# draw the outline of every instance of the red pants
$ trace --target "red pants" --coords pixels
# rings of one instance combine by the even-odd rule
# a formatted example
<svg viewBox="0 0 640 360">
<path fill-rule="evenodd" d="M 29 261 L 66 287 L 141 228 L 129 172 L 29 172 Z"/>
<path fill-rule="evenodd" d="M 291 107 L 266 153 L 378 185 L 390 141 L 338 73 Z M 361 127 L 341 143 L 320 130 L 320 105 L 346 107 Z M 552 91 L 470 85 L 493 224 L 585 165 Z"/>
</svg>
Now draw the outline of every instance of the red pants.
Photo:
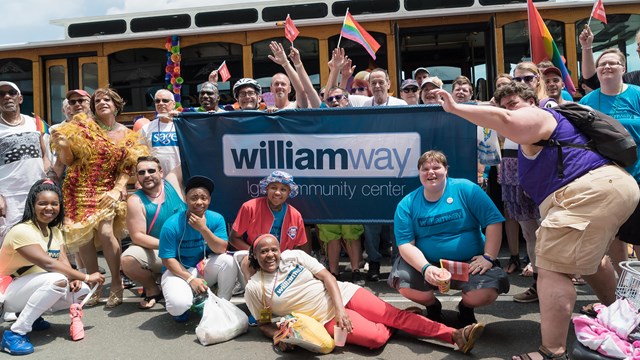
<svg viewBox="0 0 640 360">
<path fill-rule="evenodd" d="M 401 310 L 385 302 L 367 290 L 361 287 L 344 307 L 351 320 L 353 331 L 347 335 L 346 343 L 367 347 L 372 350 L 384 346 L 392 334 L 391 328 L 398 329 L 421 338 L 431 338 L 453 344 L 452 335 L 454 329 L 417 314 Z M 334 327 L 336 323 L 334 318 L 323 326 L 333 336 Z"/>
</svg>

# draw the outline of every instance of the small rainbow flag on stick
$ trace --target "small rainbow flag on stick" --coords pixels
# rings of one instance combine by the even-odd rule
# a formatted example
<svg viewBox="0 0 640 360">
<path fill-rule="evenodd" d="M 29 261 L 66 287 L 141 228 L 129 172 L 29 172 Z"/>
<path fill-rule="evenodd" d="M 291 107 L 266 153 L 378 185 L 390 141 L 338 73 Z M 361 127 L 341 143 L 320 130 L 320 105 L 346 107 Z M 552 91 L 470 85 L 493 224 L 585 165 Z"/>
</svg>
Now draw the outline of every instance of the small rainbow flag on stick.
<svg viewBox="0 0 640 360">
<path fill-rule="evenodd" d="M 35 114 L 33 114 L 35 119 L 36 127 L 37 131 L 44 135 L 45 134 L 49 134 L 49 128 L 48 124 L 37 115 Z"/>
<path fill-rule="evenodd" d="M 375 54 L 380 47 L 380 44 L 354 19 L 347 8 L 347 10 L 337 47 L 339 47 L 340 41 L 342 37 L 349 39 L 358 43 L 363 46 L 373 59 L 375 60 L 376 58 Z"/>
<path fill-rule="evenodd" d="M 532 1 L 528 0 L 528 13 L 529 35 L 531 47 L 532 61 L 536 64 L 544 60 L 548 59 L 561 71 L 563 80 L 568 91 L 573 95 L 576 90 L 569 73 L 563 61 L 560 53 L 548 29 Z"/>
</svg>

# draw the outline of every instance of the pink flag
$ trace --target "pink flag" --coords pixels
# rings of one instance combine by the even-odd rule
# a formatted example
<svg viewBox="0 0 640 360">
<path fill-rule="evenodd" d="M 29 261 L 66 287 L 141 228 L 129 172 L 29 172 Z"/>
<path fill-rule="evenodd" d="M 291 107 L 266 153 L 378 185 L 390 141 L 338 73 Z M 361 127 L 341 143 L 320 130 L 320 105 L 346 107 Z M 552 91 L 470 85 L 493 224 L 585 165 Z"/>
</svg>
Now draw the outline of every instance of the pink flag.
<svg viewBox="0 0 640 360">
<path fill-rule="evenodd" d="M 596 1 L 592 10 L 591 17 L 592 17 L 599 20 L 605 24 L 607 24 L 606 14 L 605 11 L 604 7 L 603 0 L 596 0 Z"/>
<path fill-rule="evenodd" d="M 224 61 L 218 70 L 218 73 L 222 81 L 223 82 L 224 82 L 228 81 L 231 77 L 231 76 L 226 64 L 226 61 Z"/>
<path fill-rule="evenodd" d="M 465 282 L 469 281 L 469 264 L 464 262 L 460 262 L 441 259 L 441 267 L 447 270 L 451 273 L 451 279 Z"/>
<path fill-rule="evenodd" d="M 285 36 L 293 45 L 293 41 L 298 37 L 299 33 L 299 32 L 289 15 L 288 14 L 285 23 Z"/>
</svg>

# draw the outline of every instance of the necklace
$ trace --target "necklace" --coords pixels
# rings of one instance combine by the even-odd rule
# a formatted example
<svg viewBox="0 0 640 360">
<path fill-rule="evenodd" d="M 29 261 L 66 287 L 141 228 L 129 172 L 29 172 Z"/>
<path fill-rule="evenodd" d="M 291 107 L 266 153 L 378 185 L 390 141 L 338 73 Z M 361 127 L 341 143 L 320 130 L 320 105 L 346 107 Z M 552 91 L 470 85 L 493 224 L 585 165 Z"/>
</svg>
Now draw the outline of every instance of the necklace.
<svg viewBox="0 0 640 360">
<path fill-rule="evenodd" d="M 116 124 L 114 123 L 113 125 L 109 126 L 108 126 L 105 124 L 100 120 L 96 119 L 96 123 L 100 126 L 99 127 L 107 131 L 112 131 L 114 128 Z"/>
<path fill-rule="evenodd" d="M 273 295 L 275 292 L 275 288 L 277 283 L 278 275 L 278 269 L 276 269 L 274 282 L 271 295 L 268 303 L 266 297 L 266 292 L 264 278 L 264 271 L 260 270 L 261 283 L 262 287 L 262 299 L 263 307 L 260 311 L 259 318 L 259 323 L 270 323 L 272 320 L 272 315 L 273 313 L 271 307 L 273 303 Z"/>
<path fill-rule="evenodd" d="M 0 120 L 5 124 L 8 126 L 12 127 L 16 127 L 22 125 L 24 121 L 22 115 L 19 115 L 19 121 L 15 123 L 14 123 L 7 121 L 0 113 Z"/>
<path fill-rule="evenodd" d="M 160 191 L 156 196 L 145 193 L 147 197 L 155 199 L 159 198 L 163 193 L 164 188 L 162 185 Z"/>
</svg>

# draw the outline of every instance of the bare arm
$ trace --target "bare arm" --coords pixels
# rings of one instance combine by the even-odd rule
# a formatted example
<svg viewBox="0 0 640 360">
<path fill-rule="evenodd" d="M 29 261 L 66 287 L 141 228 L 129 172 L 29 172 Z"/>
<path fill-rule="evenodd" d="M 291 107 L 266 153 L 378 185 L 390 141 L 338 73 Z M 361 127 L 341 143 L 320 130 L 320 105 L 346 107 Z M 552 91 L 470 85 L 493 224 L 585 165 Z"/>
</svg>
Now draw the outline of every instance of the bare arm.
<svg viewBox="0 0 640 360">
<path fill-rule="evenodd" d="M 96 283 L 104 283 L 104 276 L 98 272 L 88 275 L 73 269 L 71 266 L 64 262 L 67 256 L 63 256 L 63 262 L 52 258 L 44 251 L 40 245 L 34 244 L 21 247 L 16 250 L 21 256 L 33 264 L 49 272 L 54 272 L 63 274 L 70 280 L 78 280 Z"/>
<path fill-rule="evenodd" d="M 352 333 L 352 326 L 351 321 L 343 305 L 340 291 L 336 279 L 326 268 L 313 275 L 323 282 L 325 287 L 334 306 L 335 312 L 335 317 L 336 325 Z"/>
<path fill-rule="evenodd" d="M 177 193 L 180 198 L 184 203 L 185 199 L 185 195 L 182 186 L 182 170 L 180 164 L 173 169 L 166 175 L 165 179 L 174 189 Z"/>
<path fill-rule="evenodd" d="M 268 55 L 269 59 L 278 64 L 282 66 L 290 80 L 292 85 L 296 92 L 296 103 L 298 108 L 308 108 L 308 103 L 303 86 L 297 72 L 291 65 L 288 60 L 283 47 L 281 44 L 273 41 L 269 45 L 273 55 Z"/>
<path fill-rule="evenodd" d="M 232 229 L 230 234 L 229 237 L 229 244 L 232 245 L 235 249 L 240 250 L 249 250 L 250 246 L 249 245 L 243 238 L 243 234 L 241 234 Z"/>
<path fill-rule="evenodd" d="M 289 56 L 293 63 L 294 67 L 295 67 L 300 79 L 310 108 L 319 108 L 322 101 L 315 90 L 311 81 L 301 60 L 299 52 L 296 48 L 292 47 Z"/>
<path fill-rule="evenodd" d="M 585 27 L 582 31 L 579 36 L 579 41 L 582 49 L 581 64 L 581 74 L 584 79 L 592 78 L 596 73 L 596 66 L 594 60 L 593 51 L 592 47 L 594 36 L 590 28 L 586 24 Z"/>
<path fill-rule="evenodd" d="M 218 254 L 222 254 L 226 252 L 228 243 L 224 240 L 215 235 L 207 226 L 206 221 L 206 217 L 203 213 L 202 217 L 188 211 L 188 223 L 196 230 L 202 235 L 208 246 L 214 253 Z"/>
<path fill-rule="evenodd" d="M 428 261 L 425 256 L 420 249 L 415 246 L 415 241 L 411 241 L 413 242 L 403 244 L 398 247 L 399 252 L 402 259 L 406 262 L 412 267 L 421 273 L 423 267 L 428 263 Z M 434 276 L 439 275 L 438 264 L 430 264 L 433 266 L 428 266 L 424 275 L 425 281 L 435 286 L 439 285 L 439 280 Z"/>
<path fill-rule="evenodd" d="M 515 110 L 510 110 L 489 106 L 481 106 L 455 103 L 452 97 L 446 90 L 438 89 L 432 90 L 438 97 L 439 102 L 447 112 L 457 115 L 476 125 L 492 129 L 497 131 L 506 137 L 519 144 L 524 145 L 531 145 L 542 139 L 548 139 L 557 125 L 557 123 L 551 114 L 545 111 L 533 106 Z"/>
<path fill-rule="evenodd" d="M 45 169 L 45 171 L 51 167 L 51 163 L 48 157 L 47 153 L 48 153 L 46 150 L 47 148 L 45 144 L 43 136 L 41 134 L 40 139 L 40 143 L 43 161 L 43 169 Z"/>
<path fill-rule="evenodd" d="M 356 66 L 354 64 L 352 67 L 352 60 L 345 56 L 345 60 L 342 67 L 341 72 L 340 88 L 346 89 L 348 82 L 349 78 L 352 76 Z"/>
<path fill-rule="evenodd" d="M 344 63 L 345 59 L 345 53 L 343 48 L 337 48 L 332 51 L 332 57 L 328 64 L 330 71 L 329 77 L 327 83 L 325 87 L 325 99 L 321 99 L 324 101 L 329 95 L 329 90 L 332 88 L 337 86 L 339 73 Z"/>
<path fill-rule="evenodd" d="M 149 249 L 158 249 L 159 245 L 159 239 L 147 234 L 146 230 L 146 218 L 145 209 L 140 199 L 137 195 L 131 195 L 127 201 L 127 208 L 126 223 L 132 242 L 136 245 Z M 154 216 L 156 214 L 150 214 L 150 216 Z"/>
<path fill-rule="evenodd" d="M 191 273 L 185 269 L 182 265 L 177 259 L 173 258 L 163 258 L 162 261 L 164 267 L 173 274 L 178 277 L 182 279 L 189 284 L 193 292 L 198 294 L 206 292 L 208 287 L 205 280 L 191 275 Z"/>
</svg>

